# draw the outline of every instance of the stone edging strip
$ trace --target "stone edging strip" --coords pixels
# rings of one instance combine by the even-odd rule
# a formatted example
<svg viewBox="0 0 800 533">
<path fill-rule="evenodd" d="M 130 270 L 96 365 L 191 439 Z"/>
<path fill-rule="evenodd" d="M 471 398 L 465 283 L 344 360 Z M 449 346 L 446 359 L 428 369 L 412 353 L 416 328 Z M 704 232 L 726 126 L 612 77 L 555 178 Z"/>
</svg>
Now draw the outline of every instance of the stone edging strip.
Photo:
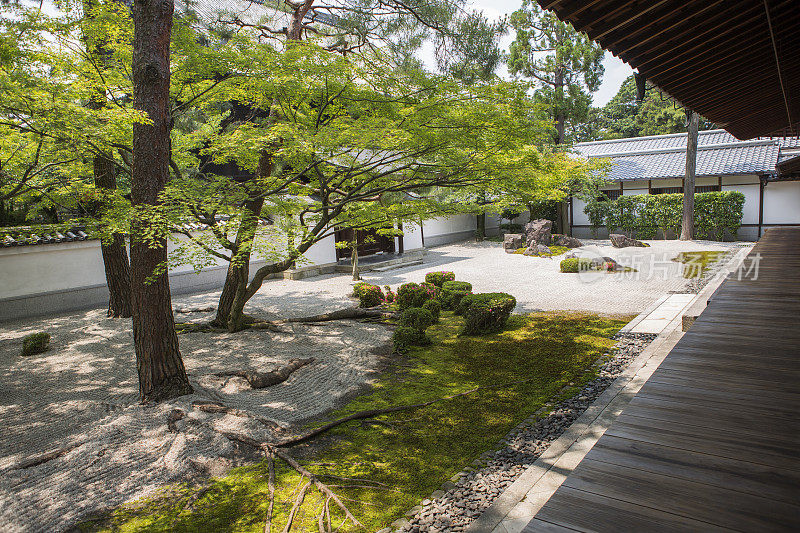
<svg viewBox="0 0 800 533">
<path fill-rule="evenodd" d="M 682 336 L 682 314 L 678 314 L 628 367 L 562 435 L 513 483 L 494 501 L 490 507 L 466 528 L 465 533 L 515 533 L 522 530 L 605 432 L 656 369 Z M 708 300 L 725 279 L 726 275 L 721 275 L 709 283 L 684 310 Z M 747 251 L 742 249 L 723 268 L 733 266 L 737 269 Z M 627 331 L 639 320 L 653 309 L 649 309 L 620 331 Z M 651 307 L 655 309 L 668 295 L 660 299 Z"/>
</svg>

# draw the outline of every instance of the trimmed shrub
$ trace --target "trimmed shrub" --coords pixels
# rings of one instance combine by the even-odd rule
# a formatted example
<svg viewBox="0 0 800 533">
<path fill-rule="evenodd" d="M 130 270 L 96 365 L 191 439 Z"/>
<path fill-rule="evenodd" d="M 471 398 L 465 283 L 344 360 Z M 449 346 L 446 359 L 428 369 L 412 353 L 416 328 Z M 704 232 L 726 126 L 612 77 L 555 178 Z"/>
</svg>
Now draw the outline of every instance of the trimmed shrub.
<svg viewBox="0 0 800 533">
<path fill-rule="evenodd" d="M 442 307 L 438 300 L 429 300 L 423 305 L 423 309 L 428 310 L 432 315 L 435 323 L 439 322 L 440 315 Z"/>
<path fill-rule="evenodd" d="M 481 293 L 462 299 L 462 307 L 465 299 L 470 304 L 464 309 L 465 327 L 463 333 L 467 335 L 479 335 L 501 331 L 516 305 L 516 299 L 508 293 Z"/>
<path fill-rule="evenodd" d="M 23 339 L 23 346 L 21 354 L 23 356 L 29 356 L 45 352 L 49 349 L 50 341 L 51 338 L 49 334 L 45 332 L 38 332 L 25 336 Z"/>
<path fill-rule="evenodd" d="M 563 273 L 577 273 L 580 271 L 585 271 L 595 269 L 595 265 L 590 259 L 584 258 L 568 258 L 560 261 L 560 271 Z"/>
<path fill-rule="evenodd" d="M 360 298 L 363 291 L 368 287 L 373 286 L 373 285 L 367 282 L 361 281 L 354 284 L 352 296 L 358 298 Z"/>
<path fill-rule="evenodd" d="M 395 293 L 388 287 L 390 286 L 386 286 L 385 299 L 386 303 L 393 303 L 396 297 Z"/>
<path fill-rule="evenodd" d="M 455 274 L 450 271 L 438 271 L 436 272 L 430 272 L 426 274 L 425 281 L 433 285 L 441 288 L 445 282 L 451 281 L 455 281 Z"/>
<path fill-rule="evenodd" d="M 363 308 L 375 307 L 382 304 L 384 300 L 384 295 L 379 286 L 369 284 L 366 287 L 359 288 L 359 306 Z"/>
<path fill-rule="evenodd" d="M 422 308 L 413 307 L 404 311 L 401 316 L 400 323 L 401 326 L 414 328 L 423 331 L 436 322 L 430 310 Z"/>
<path fill-rule="evenodd" d="M 462 281 L 446 281 L 442 286 L 443 289 L 454 291 L 465 291 L 472 292 L 472 287 L 471 283 Z"/>
<path fill-rule="evenodd" d="M 425 332 L 415 328 L 402 326 L 396 329 L 393 335 L 393 344 L 395 352 L 400 353 L 406 353 L 411 346 L 422 346 L 430 344 L 430 340 L 426 337 Z"/>
<path fill-rule="evenodd" d="M 449 290 L 445 289 L 441 291 L 441 295 L 439 300 L 443 309 L 446 309 L 456 311 L 461 300 L 464 296 L 472 294 L 471 291 L 459 290 Z"/>
<path fill-rule="evenodd" d="M 440 289 L 432 284 L 426 283 L 419 284 L 413 283 L 407 283 L 400 286 L 397 292 L 396 301 L 399 309 L 403 310 L 412 307 L 422 307 L 424 303 L 439 296 Z"/>
<path fill-rule="evenodd" d="M 460 297 L 457 302 L 454 302 L 454 306 L 453 310 L 456 315 L 463 316 L 467 308 L 471 305 L 472 297 L 475 296 L 473 293 L 467 293 Z"/>
</svg>

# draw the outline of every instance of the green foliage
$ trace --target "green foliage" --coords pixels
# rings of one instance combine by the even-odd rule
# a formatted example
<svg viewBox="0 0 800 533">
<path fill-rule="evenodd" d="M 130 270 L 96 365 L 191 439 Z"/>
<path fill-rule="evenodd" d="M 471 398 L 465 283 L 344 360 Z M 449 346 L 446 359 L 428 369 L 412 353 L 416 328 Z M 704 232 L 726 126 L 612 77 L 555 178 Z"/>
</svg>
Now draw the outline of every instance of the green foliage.
<svg viewBox="0 0 800 533">
<path fill-rule="evenodd" d="M 590 259 L 582 258 L 568 258 L 560 261 L 560 271 L 563 273 L 576 273 L 595 269 L 595 266 Z"/>
<path fill-rule="evenodd" d="M 462 306 L 466 300 L 470 303 L 463 313 L 465 322 L 464 335 L 481 335 L 498 332 L 502 330 L 516 305 L 516 299 L 508 293 L 478 293 L 462 299 Z"/>
<path fill-rule="evenodd" d="M 425 308 L 412 307 L 404 311 L 401 316 L 400 323 L 401 326 L 414 328 L 424 332 L 429 326 L 433 325 L 436 321 L 432 313 L 429 309 Z"/>
<path fill-rule="evenodd" d="M 438 287 L 443 287 L 443 284 L 446 282 L 455 280 L 455 274 L 450 271 L 440 271 L 436 272 L 430 272 L 426 274 L 425 281 L 429 283 Z"/>
<path fill-rule="evenodd" d="M 429 300 L 439 297 L 440 292 L 439 288 L 431 284 L 427 283 L 418 284 L 414 283 L 407 283 L 400 286 L 397 292 L 396 300 L 398 308 L 402 310 L 412 307 L 421 307 Z"/>
<path fill-rule="evenodd" d="M 584 210 L 590 218 L 594 233 L 604 222 L 610 234 L 619 229 L 627 234 L 642 239 L 654 239 L 659 229 L 665 236 L 669 231 L 678 235 L 682 223 L 683 201 L 683 194 L 663 194 L 659 195 L 638 195 L 622 196 L 616 200 L 604 200 L 588 203 Z M 723 240 L 727 233 L 735 238 L 743 216 L 744 195 L 737 191 L 695 193 L 694 225 L 698 238 Z"/>
<path fill-rule="evenodd" d="M 437 300 L 429 300 L 423 305 L 423 309 L 428 310 L 432 314 L 435 323 L 438 323 L 442 308 L 441 303 Z"/>
<path fill-rule="evenodd" d="M 359 306 L 363 308 L 368 308 L 380 305 L 384 302 L 385 298 L 379 286 L 368 284 L 359 290 Z"/>
<path fill-rule="evenodd" d="M 45 352 L 49 349 L 51 336 L 46 332 L 38 332 L 27 335 L 23 338 L 23 345 L 21 355 L 24 356 L 29 356 Z"/>
<path fill-rule="evenodd" d="M 430 340 L 426 335 L 424 331 L 414 327 L 400 326 L 394 331 L 392 339 L 394 351 L 398 353 L 405 353 L 413 346 L 424 346 L 430 344 Z"/>
<path fill-rule="evenodd" d="M 607 198 L 598 198 L 597 195 L 593 195 L 586 199 L 586 205 L 583 211 L 586 213 L 590 223 L 593 237 L 597 239 L 597 230 L 601 227 L 605 225 L 610 211 L 610 203 Z"/>
<path fill-rule="evenodd" d="M 588 117 L 591 101 L 590 94 L 599 88 L 604 70 L 602 63 L 604 52 L 602 48 L 590 40 L 587 35 L 576 31 L 571 25 L 563 22 L 552 12 L 543 10 L 534 0 L 523 0 L 521 8 L 511 15 L 510 24 L 516 31 L 516 37 L 510 48 L 508 62 L 510 73 L 532 78 L 536 86 L 535 99 L 546 108 L 555 127 L 551 133 L 554 144 L 562 144 L 572 137 L 571 132 L 578 131 L 580 123 L 585 122 Z"/>
<path fill-rule="evenodd" d="M 384 287 L 385 295 L 385 301 L 390 304 L 394 302 L 396 296 L 389 285 L 385 285 Z"/>
<path fill-rule="evenodd" d="M 605 139 L 612 139 L 686 132 L 686 111 L 658 89 L 648 84 L 644 99 L 638 102 L 635 78 L 632 74 L 624 82 L 617 93 L 599 112 L 596 118 L 596 125 L 600 136 Z M 700 130 L 706 130 L 715 127 L 712 123 L 701 119 Z"/>
</svg>

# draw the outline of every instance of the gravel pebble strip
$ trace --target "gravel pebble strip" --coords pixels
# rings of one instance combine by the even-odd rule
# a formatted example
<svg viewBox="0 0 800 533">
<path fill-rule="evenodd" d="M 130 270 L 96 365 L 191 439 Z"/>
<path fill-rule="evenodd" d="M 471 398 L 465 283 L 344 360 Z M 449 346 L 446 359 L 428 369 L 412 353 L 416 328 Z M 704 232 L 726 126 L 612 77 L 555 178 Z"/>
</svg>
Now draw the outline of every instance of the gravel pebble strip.
<svg viewBox="0 0 800 533">
<path fill-rule="evenodd" d="M 574 396 L 560 403 L 541 419 L 542 412 L 535 414 L 511 431 L 501 442 L 498 450 L 486 453 L 469 468 L 454 477 L 419 506 L 412 508 L 406 515 L 410 518 L 397 521 L 379 533 L 387 533 L 393 530 L 412 533 L 457 532 L 462 531 L 488 508 L 496 498 L 524 472 L 594 401 L 625 369 L 657 335 L 647 334 L 626 333 L 615 335 L 617 343 L 607 360 L 600 365 L 598 377 L 588 383 Z"/>
</svg>

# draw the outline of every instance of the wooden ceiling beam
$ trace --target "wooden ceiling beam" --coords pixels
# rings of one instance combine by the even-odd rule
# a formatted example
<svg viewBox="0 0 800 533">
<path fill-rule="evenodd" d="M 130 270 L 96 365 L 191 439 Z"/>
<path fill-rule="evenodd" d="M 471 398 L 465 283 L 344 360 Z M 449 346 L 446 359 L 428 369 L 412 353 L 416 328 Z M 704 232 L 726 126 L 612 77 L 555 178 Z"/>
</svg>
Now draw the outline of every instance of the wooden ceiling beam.
<svg viewBox="0 0 800 533">
<path fill-rule="evenodd" d="M 621 6 L 616 10 L 609 12 L 605 12 L 596 25 L 586 25 L 586 27 L 592 28 L 592 38 L 597 41 L 602 41 L 605 36 L 624 27 L 630 25 L 659 7 L 667 3 L 672 0 L 651 0 L 646 6 L 639 9 L 633 10 L 628 5 Z M 577 24 L 584 26 L 583 20 L 580 18 L 576 19 Z M 584 17 L 591 17 L 591 15 L 587 15 Z M 618 13 L 620 15 L 615 17 Z"/>
<path fill-rule="evenodd" d="M 685 11 L 693 5 L 688 3 L 686 4 L 681 4 L 675 9 L 666 13 L 660 17 L 654 19 L 651 23 L 636 29 L 627 36 L 627 38 L 615 42 L 614 46 L 616 55 L 629 53 L 633 49 L 641 47 L 670 31 L 675 29 L 674 21 L 669 18 Z M 703 15 L 707 11 L 725 3 L 728 0 L 717 0 L 713 2 L 704 2 L 705 6 L 697 12 L 692 14 L 687 18 L 690 20 Z M 645 38 L 640 37 L 641 33 L 647 33 Z"/>
<path fill-rule="evenodd" d="M 702 76 L 707 77 L 712 73 L 720 72 L 739 64 L 744 64 L 750 61 L 756 62 L 765 60 L 766 55 L 764 48 L 768 43 L 768 37 L 764 35 L 759 35 L 754 31 L 751 37 L 739 42 L 739 48 L 732 48 L 723 55 L 718 54 L 716 49 L 708 49 L 692 63 L 694 70 L 676 70 L 674 66 L 664 71 L 658 71 L 660 81 L 674 89 L 689 83 L 695 82 L 698 76 L 698 72 L 702 72 Z"/>
<path fill-rule="evenodd" d="M 657 76 L 652 77 L 652 82 L 662 87 L 670 94 L 680 94 L 683 101 L 687 101 L 696 97 L 702 98 L 705 102 L 707 111 L 715 108 L 712 106 L 718 102 L 730 101 L 730 95 L 741 94 L 741 99 L 750 98 L 754 100 L 765 97 L 756 89 L 769 81 L 778 81 L 772 79 L 775 73 L 762 70 L 758 65 L 743 67 L 723 77 L 709 78 L 705 77 L 699 71 L 697 82 L 693 86 L 685 87 L 680 91 L 676 91 L 667 84 L 662 82 Z"/>
<path fill-rule="evenodd" d="M 574 20 L 579 15 L 585 11 L 594 7 L 598 4 L 609 1 L 607 0 L 573 0 L 571 3 L 562 5 L 558 14 L 559 18 L 563 20 Z"/>
<path fill-rule="evenodd" d="M 641 69 L 658 60 L 662 64 L 677 56 L 694 52 L 715 41 L 743 30 L 752 22 L 748 12 L 741 12 L 733 18 L 738 21 L 734 24 L 723 24 L 718 18 L 713 18 L 699 28 L 695 25 L 691 25 L 683 30 L 660 41 L 657 47 L 646 48 L 641 53 L 631 52 L 630 56 L 636 57 L 636 66 Z"/>
<path fill-rule="evenodd" d="M 742 48 L 751 50 L 754 45 L 766 43 L 766 34 L 762 32 L 752 31 L 748 35 L 743 37 L 739 34 L 734 34 L 730 36 L 722 42 L 716 42 L 714 47 L 709 47 L 704 50 L 699 51 L 696 55 L 691 54 L 675 58 L 677 62 L 668 64 L 670 66 L 660 65 L 657 73 L 670 79 L 675 76 L 681 76 L 694 75 L 693 69 L 679 68 L 686 64 L 707 66 L 713 64 L 713 60 L 718 57 L 720 48 L 728 50 L 724 57 L 734 56 L 742 53 Z M 738 46 L 731 46 L 735 44 Z"/>
</svg>

